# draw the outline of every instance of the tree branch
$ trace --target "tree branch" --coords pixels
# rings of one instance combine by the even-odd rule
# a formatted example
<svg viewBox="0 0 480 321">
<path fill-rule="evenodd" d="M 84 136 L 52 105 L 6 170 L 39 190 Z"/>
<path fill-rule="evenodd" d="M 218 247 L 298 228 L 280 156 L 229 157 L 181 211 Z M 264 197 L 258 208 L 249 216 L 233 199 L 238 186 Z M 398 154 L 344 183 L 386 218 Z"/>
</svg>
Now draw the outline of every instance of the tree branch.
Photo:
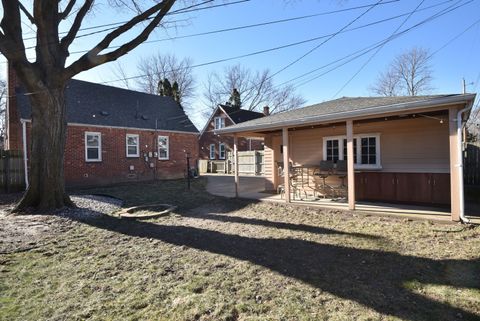
<svg viewBox="0 0 480 321">
<path fill-rule="evenodd" d="M 2 0 L 3 13 L 4 15 L 0 24 L 0 26 L 4 32 L 0 35 L 0 50 L 5 57 L 10 61 L 17 60 L 26 60 L 25 49 L 22 37 L 22 33 L 20 11 L 20 1 Z"/>
<path fill-rule="evenodd" d="M 76 0 L 70 0 L 66 7 L 65 8 L 63 12 L 59 13 L 59 20 L 63 20 L 67 18 L 74 6 L 76 2 Z"/>
<path fill-rule="evenodd" d="M 85 0 L 83 5 L 75 17 L 75 19 L 69 31 L 66 36 L 62 38 L 61 42 L 61 46 L 67 53 L 69 47 L 74 40 L 81 26 L 83 20 L 93 4 L 94 0 Z M 67 12 L 68 6 L 75 2 L 77 0 L 71 0 L 67 6 L 67 7 L 63 13 Z"/>
<path fill-rule="evenodd" d="M 21 0 L 17 0 L 19 7 L 21 10 L 26 16 L 30 21 L 31 23 L 35 25 L 35 21 L 34 17 L 30 13 L 24 6 L 20 1 Z"/>
<path fill-rule="evenodd" d="M 90 69 L 106 62 L 113 61 L 126 54 L 147 39 L 150 34 L 168 12 L 175 2 L 177 0 L 165 0 L 137 16 L 105 36 L 103 40 L 101 41 L 92 49 L 67 68 L 66 68 L 64 76 L 68 79 L 81 72 Z M 97 55 L 109 46 L 111 42 L 128 31 L 137 24 L 146 20 L 153 14 L 158 13 L 139 35 L 130 41 L 124 44 L 117 49 L 109 53 L 102 55 Z"/>
</svg>

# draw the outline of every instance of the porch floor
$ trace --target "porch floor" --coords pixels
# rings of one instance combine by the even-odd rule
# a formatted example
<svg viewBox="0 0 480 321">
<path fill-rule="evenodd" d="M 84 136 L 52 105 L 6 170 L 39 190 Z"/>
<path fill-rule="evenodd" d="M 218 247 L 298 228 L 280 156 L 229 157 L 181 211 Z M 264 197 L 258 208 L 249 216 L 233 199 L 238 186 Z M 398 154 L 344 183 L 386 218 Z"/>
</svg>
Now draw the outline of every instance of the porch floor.
<svg viewBox="0 0 480 321">
<path fill-rule="evenodd" d="M 370 202 L 356 202 L 356 211 L 362 213 L 376 215 L 386 215 L 412 219 L 420 219 L 451 222 L 449 209 L 432 207 Z M 239 185 L 239 197 L 241 198 L 272 202 L 285 202 L 281 195 L 265 191 L 265 178 L 257 176 L 240 176 Z M 207 190 L 210 194 L 231 198 L 235 197 L 235 189 L 234 176 L 230 175 L 207 174 L 205 175 L 208 179 Z M 343 210 L 348 210 L 348 205 L 345 199 L 316 199 L 308 198 L 303 200 L 292 200 L 291 205 L 312 206 Z M 475 213 L 476 216 L 467 215 L 473 224 L 480 224 L 480 213 Z"/>
</svg>

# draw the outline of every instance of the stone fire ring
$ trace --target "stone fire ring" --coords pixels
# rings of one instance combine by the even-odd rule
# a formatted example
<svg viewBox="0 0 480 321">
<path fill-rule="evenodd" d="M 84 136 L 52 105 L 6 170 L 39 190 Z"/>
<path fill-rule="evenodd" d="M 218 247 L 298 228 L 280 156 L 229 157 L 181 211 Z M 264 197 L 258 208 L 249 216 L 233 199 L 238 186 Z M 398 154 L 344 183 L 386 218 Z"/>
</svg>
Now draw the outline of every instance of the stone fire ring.
<svg viewBox="0 0 480 321">
<path fill-rule="evenodd" d="M 178 207 L 168 204 L 150 204 L 148 205 L 144 205 L 132 207 L 124 209 L 116 214 L 122 218 L 143 219 L 155 218 L 157 217 L 164 216 L 175 210 Z M 136 213 L 144 210 L 153 210 L 147 213 Z M 159 208 L 162 208 L 162 210 L 158 211 Z"/>
</svg>

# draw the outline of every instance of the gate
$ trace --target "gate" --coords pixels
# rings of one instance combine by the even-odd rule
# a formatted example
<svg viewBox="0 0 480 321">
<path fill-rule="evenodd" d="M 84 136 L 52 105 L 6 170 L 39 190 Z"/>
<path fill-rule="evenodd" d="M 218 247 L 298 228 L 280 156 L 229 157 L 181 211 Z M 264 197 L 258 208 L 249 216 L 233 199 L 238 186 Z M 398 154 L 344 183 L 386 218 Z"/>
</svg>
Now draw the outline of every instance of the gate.
<svg viewBox="0 0 480 321">
<path fill-rule="evenodd" d="M 14 150 L 0 150 L 0 186 L 4 193 L 16 192 L 21 191 L 25 189 L 25 175 L 24 168 L 23 155 L 22 151 Z"/>
</svg>

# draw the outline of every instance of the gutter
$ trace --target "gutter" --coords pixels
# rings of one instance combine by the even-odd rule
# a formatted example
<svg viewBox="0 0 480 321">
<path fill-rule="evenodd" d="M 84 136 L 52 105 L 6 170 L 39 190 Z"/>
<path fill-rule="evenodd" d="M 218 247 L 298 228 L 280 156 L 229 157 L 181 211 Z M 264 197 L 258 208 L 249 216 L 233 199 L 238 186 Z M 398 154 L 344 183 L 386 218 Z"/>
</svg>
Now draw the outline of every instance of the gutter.
<svg viewBox="0 0 480 321">
<path fill-rule="evenodd" d="M 464 193 L 463 160 L 462 149 L 463 151 L 462 144 L 462 135 L 463 127 L 462 114 L 470 110 L 473 106 L 473 100 L 471 103 L 464 108 L 458 111 L 457 116 L 457 153 L 458 163 L 457 165 L 459 173 L 458 177 L 459 189 L 460 187 L 459 194 L 460 201 L 459 208 L 459 212 L 460 219 L 462 223 L 470 223 L 470 221 L 465 215 Z"/>
<path fill-rule="evenodd" d="M 432 106 L 433 107 L 451 105 L 457 103 L 472 103 L 475 98 L 476 94 L 469 94 L 465 95 L 456 95 L 414 102 L 410 102 L 391 105 L 387 105 L 365 108 L 357 110 L 332 113 L 319 116 L 307 116 L 303 118 L 291 120 L 281 120 L 277 122 L 265 123 L 257 125 L 243 126 L 245 123 L 224 128 L 215 131 L 216 134 L 224 134 L 244 132 L 259 130 L 275 129 L 277 128 L 308 125 L 315 124 L 321 122 L 341 121 L 357 117 L 381 115 L 381 114 L 393 112 L 405 112 L 419 108 Z M 273 116 L 269 116 L 264 118 L 266 119 Z M 234 128 L 237 126 L 242 126 L 239 128 Z"/>
<path fill-rule="evenodd" d="M 28 172 L 28 168 L 27 149 L 27 144 L 26 137 L 27 139 L 26 130 L 26 122 L 25 120 L 21 120 L 22 128 L 22 140 L 24 160 L 24 169 L 25 181 L 26 189 L 28 189 L 29 185 Z"/>
</svg>

